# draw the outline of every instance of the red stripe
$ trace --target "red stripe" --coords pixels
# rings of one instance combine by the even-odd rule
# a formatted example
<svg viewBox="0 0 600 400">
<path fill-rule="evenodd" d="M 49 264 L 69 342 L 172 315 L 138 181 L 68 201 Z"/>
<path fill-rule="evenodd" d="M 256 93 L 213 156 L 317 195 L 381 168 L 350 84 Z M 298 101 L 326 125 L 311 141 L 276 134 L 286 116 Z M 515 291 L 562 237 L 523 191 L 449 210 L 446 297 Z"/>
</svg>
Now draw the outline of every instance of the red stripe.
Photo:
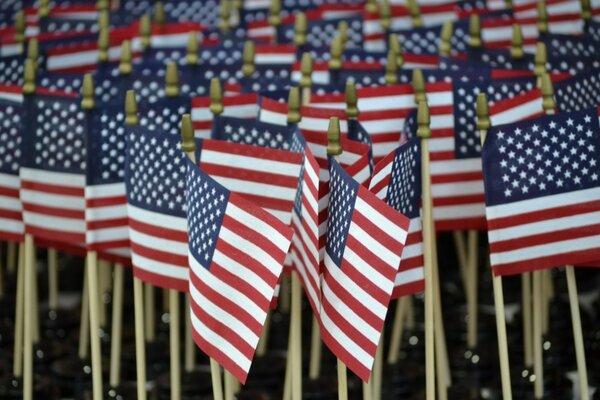
<svg viewBox="0 0 600 400">
<path fill-rule="evenodd" d="M 195 329 L 192 329 L 193 337 L 196 344 L 206 355 L 215 360 L 244 385 L 246 382 L 248 373 L 242 369 L 237 364 L 218 348 L 207 341 L 196 332 Z"/>
<path fill-rule="evenodd" d="M 187 243 L 188 239 L 187 232 L 184 232 L 176 230 L 145 223 L 130 217 L 129 220 L 129 227 L 139 232 L 152 236 L 164 239 L 166 239 L 178 242 Z"/>
<path fill-rule="evenodd" d="M 5 241 L 20 243 L 22 242 L 24 238 L 24 234 L 17 234 L 10 232 L 4 232 L 0 230 L 0 240 Z"/>
<path fill-rule="evenodd" d="M 9 219 L 18 221 L 22 221 L 22 213 L 19 211 L 15 211 L 3 209 L 0 209 L 0 218 Z M 0 228 L 1 230 L 1 225 Z"/>
<path fill-rule="evenodd" d="M 188 267 L 188 259 L 187 255 L 180 255 L 146 247 L 138 243 L 131 241 L 131 250 L 136 254 L 142 257 L 146 258 L 163 263 L 172 265 L 178 267 Z"/>
<path fill-rule="evenodd" d="M 289 176 L 278 173 L 271 168 L 270 172 L 262 170 L 260 171 L 231 165 L 225 166 L 201 161 L 200 166 L 204 172 L 212 176 L 217 177 L 230 178 L 244 181 L 249 183 L 253 182 L 256 183 L 273 185 L 283 188 L 293 189 L 297 188 L 298 182 L 298 177 Z M 290 153 L 298 156 L 298 163 L 294 162 L 298 167 L 298 173 L 300 173 L 300 165 L 303 157 L 301 153 Z M 265 160 L 259 154 L 249 157 Z M 256 147 L 254 146 L 242 145 L 245 147 Z"/>
<path fill-rule="evenodd" d="M 23 210 L 27 212 L 37 213 L 45 215 L 73 219 L 85 220 L 85 212 L 82 210 L 78 210 L 58 208 L 54 207 L 37 205 L 24 202 L 23 205 Z"/>
<path fill-rule="evenodd" d="M 483 175 L 482 171 L 474 171 L 472 172 L 454 173 L 450 174 L 438 175 L 431 175 L 431 183 L 433 184 L 454 183 L 458 183 L 476 181 L 483 181 Z"/>
<path fill-rule="evenodd" d="M 565 240 L 578 239 L 600 234 L 600 224 L 593 224 L 595 225 L 590 225 L 562 230 L 555 230 L 551 232 L 547 232 L 542 234 L 533 234 L 520 238 L 511 239 L 498 242 L 490 243 L 490 253 L 497 253 L 510 251 L 558 242 Z"/>
<path fill-rule="evenodd" d="M 423 257 L 421 255 L 416 257 L 406 258 L 401 260 L 400 267 L 398 271 L 401 272 L 409 271 L 409 270 L 423 267 L 424 261 L 423 262 Z"/>
<path fill-rule="evenodd" d="M 57 242 L 76 243 L 85 243 L 85 233 L 77 233 L 61 231 L 25 225 L 25 233 L 30 234 L 37 238 L 44 238 L 53 241 Z"/>
<path fill-rule="evenodd" d="M 580 265 L 590 262 L 594 262 L 600 259 L 600 248 L 595 248 L 595 249 L 576 251 L 571 251 L 567 253 L 543 257 L 539 257 L 535 259 L 527 260 L 511 263 L 493 266 L 492 269 L 495 275 L 512 275 L 530 271 L 534 271 L 542 269 L 546 269 L 568 265 L 576 264 Z"/>
<path fill-rule="evenodd" d="M 433 197 L 433 203 L 434 207 L 453 206 L 457 205 L 474 204 L 481 204 L 481 205 L 485 204 L 485 198 L 483 193 L 479 194 L 469 195 L 457 195 L 449 197 Z"/>
<path fill-rule="evenodd" d="M 252 146 L 244 145 L 239 143 L 227 142 L 219 140 L 204 140 L 202 146 L 204 150 L 210 150 L 221 153 L 235 155 L 239 155 L 266 160 L 297 164 L 301 164 L 304 156 L 300 153 L 291 152 L 286 150 L 281 150 L 257 146 Z"/>
<path fill-rule="evenodd" d="M 395 286 L 392 296 L 394 299 L 422 292 L 425 290 L 425 281 L 423 280 L 414 282 L 403 285 Z"/>
<path fill-rule="evenodd" d="M 495 115 L 508 110 L 513 109 L 523 104 L 528 103 L 537 99 L 541 99 L 541 91 L 538 87 L 529 91 L 509 99 L 507 99 L 494 103 L 490 108 L 490 115 Z"/>
<path fill-rule="evenodd" d="M 160 274 L 156 274 L 152 272 L 145 270 L 134 265 L 133 271 L 135 277 L 143 281 L 151 284 L 158 287 L 163 288 L 176 290 L 180 292 L 188 292 L 188 280 L 179 279 L 164 275 Z"/>
<path fill-rule="evenodd" d="M 117 205 L 126 205 L 127 201 L 126 196 L 122 195 L 121 196 L 107 197 L 98 197 L 86 198 L 86 208 L 96 208 L 112 206 Z"/>
<path fill-rule="evenodd" d="M 364 192 L 360 196 L 363 201 L 368 204 L 374 209 L 379 211 L 389 222 L 405 231 L 408 231 L 410 220 L 406 217 L 385 204 L 373 194 L 362 188 L 358 190 Z M 378 239 L 382 244 L 389 248 L 393 248 L 393 246 L 397 246 L 398 242 L 386 234 Z M 369 225 L 373 226 L 375 225 L 371 224 Z M 382 234 L 384 233 L 379 230 Z"/>
<path fill-rule="evenodd" d="M 21 188 L 45 193 L 65 195 L 66 196 L 71 196 L 84 197 L 84 188 L 82 187 L 63 186 L 55 184 L 47 184 L 31 181 L 21 179 Z"/>
<path fill-rule="evenodd" d="M 546 209 L 545 210 L 533 211 L 508 217 L 490 219 L 488 222 L 489 231 L 500 229 L 553 219 L 600 211 L 600 203 L 597 201 L 590 201 L 583 203 L 579 203 Z"/>
<path fill-rule="evenodd" d="M 101 251 L 112 250 L 117 249 L 128 248 L 130 247 L 130 243 L 129 239 L 125 239 L 121 240 L 117 240 L 100 242 L 88 243 L 88 249 L 92 250 Z M 122 257 L 120 257 L 126 259 L 128 258 Z"/>
<path fill-rule="evenodd" d="M 434 161 L 455 160 L 455 152 L 453 151 L 441 151 L 437 152 L 430 152 L 430 161 Z"/>
<path fill-rule="evenodd" d="M 127 227 L 129 220 L 126 216 L 122 218 L 107 219 L 92 221 L 87 221 L 86 226 L 87 230 L 99 230 L 108 228 L 121 227 Z"/>
<path fill-rule="evenodd" d="M 376 146 L 383 143 L 387 144 L 391 143 L 399 145 L 400 140 L 401 136 L 401 131 L 393 131 L 395 132 L 372 133 L 371 134 L 372 146 Z"/>
</svg>

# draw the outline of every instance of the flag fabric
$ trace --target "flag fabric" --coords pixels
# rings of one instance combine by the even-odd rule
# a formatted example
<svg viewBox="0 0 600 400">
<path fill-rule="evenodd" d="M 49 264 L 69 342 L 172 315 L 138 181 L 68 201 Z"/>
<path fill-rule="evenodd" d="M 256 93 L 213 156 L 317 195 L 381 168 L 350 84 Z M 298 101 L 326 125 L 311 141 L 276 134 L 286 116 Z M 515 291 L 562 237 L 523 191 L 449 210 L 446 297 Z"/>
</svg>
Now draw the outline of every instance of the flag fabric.
<svg viewBox="0 0 600 400">
<path fill-rule="evenodd" d="M 563 57 L 567 56 L 582 57 L 596 57 L 600 52 L 600 43 L 588 37 L 583 37 L 564 34 L 546 34 L 541 37 L 546 46 L 549 57 Z"/>
<path fill-rule="evenodd" d="M 22 241 L 24 230 L 21 201 L 19 195 L 20 184 L 19 169 L 21 162 L 22 147 L 23 101 L 21 86 L 0 84 L 0 119 L 2 123 L 0 127 L 0 239 L 15 242 Z"/>
<path fill-rule="evenodd" d="M 125 187 L 126 129 L 124 125 L 125 116 L 122 104 L 102 105 L 97 103 L 95 108 L 91 111 L 90 122 L 86 126 L 86 157 L 85 211 L 86 231 L 86 243 L 88 249 L 98 251 L 121 261 L 128 261 L 130 257 L 127 206 Z"/>
<path fill-rule="evenodd" d="M 484 146 L 483 157 L 486 198 L 486 211 L 492 270 L 497 275 L 506 275 L 570 264 L 582 265 L 600 259 L 600 219 L 598 212 L 600 201 L 600 188 L 597 164 L 599 154 L 598 143 L 600 131 L 597 108 L 573 112 L 562 113 L 513 124 L 497 126 L 490 129 Z"/>
<path fill-rule="evenodd" d="M 292 236 L 291 229 L 259 207 L 221 186 L 188 159 L 186 163 L 187 168 L 186 185 L 186 201 L 188 212 L 190 283 L 191 316 L 194 338 L 198 346 L 209 356 L 214 359 L 239 380 L 245 383 L 273 295 Z"/>
<path fill-rule="evenodd" d="M 224 109 L 222 115 L 240 118 L 256 119 L 258 115 L 258 98 L 256 94 L 252 93 L 224 95 L 222 101 Z M 209 138 L 210 136 L 213 123 L 213 115 L 210 109 L 210 96 L 198 96 L 191 99 L 192 104 L 191 115 L 194 127 L 196 137 Z"/>
<path fill-rule="evenodd" d="M 0 81 L 4 84 L 11 84 L 22 85 L 23 81 L 24 55 L 14 55 L 12 56 L 0 57 Z"/>
<path fill-rule="evenodd" d="M 417 293 L 425 289 L 422 226 L 420 211 L 421 189 L 421 178 L 420 143 L 418 138 L 413 138 L 392 152 L 376 165 L 370 184 L 369 190 L 396 210 L 410 219 L 409 229 L 398 272 L 395 278 L 393 296 L 395 298 Z"/>
<path fill-rule="evenodd" d="M 138 107 L 139 125 L 153 131 L 160 131 L 176 135 L 180 135 L 181 117 L 182 115 L 190 112 L 191 103 L 189 97 L 183 96 L 176 96 L 172 97 L 164 97 L 154 103 L 140 103 Z"/>
<path fill-rule="evenodd" d="M 37 238 L 68 244 L 85 245 L 85 182 L 86 160 L 84 131 L 85 115 L 81 109 L 79 96 L 63 92 L 49 91 L 39 87 L 36 94 L 24 98 L 24 125 L 22 141 L 22 164 L 19 171 L 20 183 L 20 199 L 22 203 L 25 232 Z"/>
<path fill-rule="evenodd" d="M 558 109 L 562 111 L 576 111 L 594 107 L 600 104 L 600 69 L 592 70 L 587 73 L 583 73 L 562 81 L 555 84 L 555 98 Z"/>
<path fill-rule="evenodd" d="M 322 275 L 321 337 L 337 358 L 364 381 L 368 381 L 385 319 L 409 226 L 409 220 L 379 199 L 366 188 L 356 181 L 332 158 L 330 162 L 329 217 L 327 224 L 327 241 Z"/>
<path fill-rule="evenodd" d="M 180 136 L 166 133 L 160 130 L 152 131 L 143 127 L 126 127 L 127 152 L 125 166 L 125 179 L 129 225 L 129 234 L 134 276 L 155 286 L 187 292 L 188 288 L 189 269 L 188 264 L 188 241 L 185 193 L 186 156 L 180 150 Z"/>
</svg>

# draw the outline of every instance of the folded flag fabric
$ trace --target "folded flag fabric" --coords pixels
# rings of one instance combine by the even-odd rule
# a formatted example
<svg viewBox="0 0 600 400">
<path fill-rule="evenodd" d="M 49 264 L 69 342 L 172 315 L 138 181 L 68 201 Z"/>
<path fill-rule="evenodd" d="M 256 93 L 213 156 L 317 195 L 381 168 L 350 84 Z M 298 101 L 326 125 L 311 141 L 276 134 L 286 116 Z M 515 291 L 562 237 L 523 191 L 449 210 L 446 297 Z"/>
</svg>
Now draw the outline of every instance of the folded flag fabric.
<svg viewBox="0 0 600 400">
<path fill-rule="evenodd" d="M 395 278 L 393 296 L 395 298 L 417 293 L 425 289 L 423 250 L 422 227 L 420 212 L 421 190 L 421 175 L 420 144 L 419 139 L 415 137 L 396 149 L 376 165 L 370 184 L 369 190 L 392 207 L 410 219 L 409 229 L 398 272 Z"/>
<path fill-rule="evenodd" d="M 486 196 L 486 215 L 488 223 L 491 263 L 494 273 L 498 275 L 512 274 L 570 264 L 581 264 L 600 259 L 600 249 L 598 240 L 600 236 L 600 183 L 597 164 L 600 129 L 597 108 L 548 116 L 513 124 L 497 126 L 490 129 L 483 150 L 483 159 Z"/>
<path fill-rule="evenodd" d="M 364 381 L 368 381 L 388 308 L 409 227 L 409 219 L 387 205 L 354 179 L 331 157 L 330 172 L 327 236 L 322 275 L 322 303 L 320 317 L 322 338 L 336 356 Z"/>
<path fill-rule="evenodd" d="M 267 212 L 240 196 L 227 190 L 188 159 L 186 163 L 186 202 L 188 213 L 190 282 L 191 315 L 194 339 L 203 351 L 222 365 L 240 381 L 245 383 L 275 289 L 292 236 L 292 230 Z"/>
</svg>

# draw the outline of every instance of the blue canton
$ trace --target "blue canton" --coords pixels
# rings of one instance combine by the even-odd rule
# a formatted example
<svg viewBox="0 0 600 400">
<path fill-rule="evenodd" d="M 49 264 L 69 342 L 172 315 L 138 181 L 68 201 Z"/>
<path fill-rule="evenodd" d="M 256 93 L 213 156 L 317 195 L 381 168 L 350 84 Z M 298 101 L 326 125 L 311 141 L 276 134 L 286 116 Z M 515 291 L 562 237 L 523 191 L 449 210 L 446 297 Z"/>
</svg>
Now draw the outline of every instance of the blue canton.
<svg viewBox="0 0 600 400">
<path fill-rule="evenodd" d="M 391 176 L 386 199 L 387 203 L 396 210 L 411 219 L 419 216 L 419 212 L 421 196 L 421 172 L 420 149 L 420 142 L 418 138 L 414 138 L 397 149 L 394 158 Z"/>
<path fill-rule="evenodd" d="M 126 151 L 126 142 L 124 121 L 125 117 L 122 105 L 100 106 L 97 105 L 93 111 L 93 121 L 91 125 L 91 132 L 88 133 L 87 142 L 87 155 L 88 159 L 87 182 L 90 185 L 94 185 L 124 182 L 124 170 Z"/>
<path fill-rule="evenodd" d="M 22 119 L 22 104 L 2 99 L 0 101 L 0 172 L 18 176 L 21 157 Z"/>
</svg>

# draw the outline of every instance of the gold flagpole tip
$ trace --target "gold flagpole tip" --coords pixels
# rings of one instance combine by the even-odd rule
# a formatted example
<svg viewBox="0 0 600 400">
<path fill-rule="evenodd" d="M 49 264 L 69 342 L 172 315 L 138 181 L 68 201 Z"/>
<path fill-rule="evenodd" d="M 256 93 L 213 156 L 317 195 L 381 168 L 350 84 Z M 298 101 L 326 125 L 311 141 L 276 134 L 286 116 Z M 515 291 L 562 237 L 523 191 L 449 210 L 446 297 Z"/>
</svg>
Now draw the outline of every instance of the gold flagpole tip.
<svg viewBox="0 0 600 400">
<path fill-rule="evenodd" d="M 152 23 L 149 15 L 145 13 L 140 19 L 140 33 L 142 48 L 146 48 L 150 47 L 151 41 L 152 27 Z"/>
<path fill-rule="evenodd" d="M 98 41 L 98 62 L 104 63 L 109 61 L 109 53 L 108 53 L 110 45 L 109 40 L 109 33 L 108 28 L 101 28 L 99 32 Z"/>
<path fill-rule="evenodd" d="M 166 21 L 166 17 L 164 9 L 164 6 L 162 2 L 156 2 L 154 8 L 154 22 L 158 25 L 163 25 Z"/>
<path fill-rule="evenodd" d="M 440 55 L 445 56 L 449 56 L 451 51 L 451 42 L 453 34 L 453 25 L 452 21 L 446 21 L 442 26 L 441 34 L 441 38 L 439 48 Z"/>
<path fill-rule="evenodd" d="M 94 90 L 94 83 L 92 75 L 90 73 L 86 73 L 83 78 L 82 91 L 82 99 L 81 106 L 83 110 L 90 110 L 95 107 Z"/>
<path fill-rule="evenodd" d="M 252 40 L 248 40 L 244 43 L 243 54 L 243 59 L 242 72 L 245 77 L 249 77 L 253 75 L 256 71 L 255 62 L 255 44 Z"/>
<path fill-rule="evenodd" d="M 392 18 L 391 7 L 389 1 L 390 0 L 383 0 L 380 4 L 379 15 L 380 13 L 380 23 L 382 28 L 386 31 L 390 29 L 391 27 L 391 16 Z"/>
<path fill-rule="evenodd" d="M 348 25 L 347 21 L 343 20 L 338 23 L 337 30 L 339 36 L 340 36 L 342 40 L 342 44 L 344 47 L 348 38 Z"/>
<path fill-rule="evenodd" d="M 179 81 L 179 73 L 177 65 L 173 60 L 167 64 L 166 68 L 165 83 L 166 83 L 165 94 L 168 97 L 175 97 L 180 94 Z"/>
<path fill-rule="evenodd" d="M 397 34 L 393 33 L 389 35 L 389 50 L 392 50 L 396 56 L 396 64 L 398 68 L 402 67 L 404 63 L 402 47 L 398 37 Z"/>
<path fill-rule="evenodd" d="M 15 15 L 15 40 L 18 44 L 22 44 L 25 40 L 25 31 L 26 29 L 25 14 L 23 10 L 19 10 Z"/>
<path fill-rule="evenodd" d="M 225 33 L 229 31 L 230 29 L 231 6 L 230 2 L 225 0 L 224 0 L 220 2 L 220 18 L 219 27 L 221 31 L 221 32 Z"/>
<path fill-rule="evenodd" d="M 110 28 L 110 14 L 108 9 L 103 9 L 99 11 L 98 20 L 98 29 L 101 30 L 106 28 Z"/>
<path fill-rule="evenodd" d="M 478 48 L 482 47 L 481 31 L 480 18 L 478 14 L 471 14 L 469 21 L 469 34 L 468 43 L 469 47 L 474 48 Z"/>
<path fill-rule="evenodd" d="M 276 27 L 280 25 L 281 25 L 282 19 L 280 13 L 281 15 L 281 1 L 279 0 L 271 0 L 271 3 L 269 9 L 269 16 L 268 20 L 271 26 Z"/>
<path fill-rule="evenodd" d="M 365 6 L 365 10 L 370 13 L 374 13 L 378 11 L 378 7 L 377 2 L 376 0 L 367 0 Z"/>
<path fill-rule="evenodd" d="M 413 90 L 415 94 L 415 102 L 418 103 L 423 101 L 427 101 L 426 91 L 425 84 L 424 76 L 422 70 L 418 69 L 414 69 L 412 73 L 412 82 Z"/>
<path fill-rule="evenodd" d="M 354 119 L 358 118 L 360 112 L 357 105 L 358 101 L 358 97 L 356 87 L 354 81 L 348 80 L 346 84 L 345 98 L 346 104 L 346 114 L 349 119 Z"/>
<path fill-rule="evenodd" d="M 591 5 L 590 0 L 581 0 L 582 15 L 582 19 L 585 21 L 591 20 L 592 16 L 592 9 Z"/>
<path fill-rule="evenodd" d="M 294 34 L 293 41 L 296 46 L 303 46 L 307 44 L 307 40 L 306 36 L 308 28 L 308 24 L 306 14 L 300 11 L 295 17 L 294 26 Z"/>
<path fill-rule="evenodd" d="M 110 5 L 110 1 L 108 0 L 98 0 L 96 3 L 96 9 L 102 11 L 100 10 L 105 10 L 109 9 Z"/>
<path fill-rule="evenodd" d="M 133 68 L 132 65 L 132 53 L 131 42 L 128 40 L 124 40 L 121 46 L 121 60 L 119 66 L 119 71 L 122 75 L 131 73 Z"/>
<path fill-rule="evenodd" d="M 209 92 L 210 100 L 210 109 L 213 114 L 217 116 L 223 113 L 224 108 L 222 102 L 223 96 L 222 91 L 222 87 L 219 78 L 212 78 L 210 84 L 210 94 Z"/>
<path fill-rule="evenodd" d="M 523 42 L 522 30 L 520 24 L 514 24 L 512 32 L 512 45 L 510 50 L 512 58 L 516 59 L 520 59 L 524 57 Z"/>
<path fill-rule="evenodd" d="M 396 84 L 398 81 L 398 71 L 397 56 L 393 49 L 389 49 L 387 55 L 387 59 L 385 69 L 385 81 L 388 85 L 392 84 Z"/>
<path fill-rule="evenodd" d="M 194 130 L 190 114 L 185 113 L 182 117 L 181 124 L 181 132 L 182 140 L 181 149 L 185 152 L 192 152 L 196 150 L 196 145 L 194 137 Z"/>
<path fill-rule="evenodd" d="M 31 38 L 28 43 L 27 54 L 27 58 L 28 58 L 34 61 L 37 66 L 37 62 L 39 55 L 39 43 L 37 38 Z"/>
<path fill-rule="evenodd" d="M 534 69 L 534 73 L 537 77 L 541 77 L 546 70 L 547 58 L 547 50 L 545 42 L 538 42 L 537 45 L 534 60 L 535 65 Z"/>
<path fill-rule="evenodd" d="M 49 0 L 40 0 L 39 2 L 38 15 L 43 18 L 49 16 L 50 12 Z"/>
<path fill-rule="evenodd" d="M 188 36 L 188 40 L 186 50 L 186 59 L 188 65 L 198 65 L 200 60 L 199 59 L 199 49 L 198 36 L 197 32 L 190 32 Z"/>
<path fill-rule="evenodd" d="M 489 116 L 489 110 L 487 97 L 485 93 L 479 93 L 477 100 L 477 105 L 476 109 L 477 113 L 477 129 L 482 130 L 486 130 L 486 131 L 490 128 L 491 124 Z"/>
<path fill-rule="evenodd" d="M 428 105 L 426 100 L 422 100 L 418 102 L 417 115 L 417 121 L 418 127 L 417 132 L 417 136 L 422 139 L 428 139 L 431 137 L 430 120 L 430 115 Z"/>
<path fill-rule="evenodd" d="M 538 22 L 537 23 L 538 32 L 541 33 L 548 33 L 549 28 L 548 27 L 548 14 L 546 5 L 545 0 L 538 0 L 537 5 Z"/>
<path fill-rule="evenodd" d="M 130 126 L 134 126 L 138 125 L 137 104 L 136 98 L 134 90 L 127 90 L 126 94 L 125 105 L 125 113 L 126 115 L 125 120 L 125 124 Z"/>
<path fill-rule="evenodd" d="M 36 89 L 35 74 L 35 67 L 33 59 L 26 59 L 24 69 L 24 75 L 23 94 L 31 94 L 35 93 Z"/>
<path fill-rule="evenodd" d="M 422 27 L 423 23 L 422 24 L 421 13 L 420 8 L 416 0 L 408 0 L 407 3 L 408 8 L 411 16 L 411 20 L 413 28 L 415 28 Z"/>
<path fill-rule="evenodd" d="M 544 72 L 541 77 L 541 84 L 542 102 L 542 106 L 544 111 L 548 111 L 555 110 L 556 104 L 554 98 L 554 93 L 553 84 L 549 73 Z"/>
<path fill-rule="evenodd" d="M 311 54 L 307 52 L 302 54 L 301 65 L 301 71 L 300 88 L 308 88 L 312 86 L 312 82 L 313 62 Z"/>
<path fill-rule="evenodd" d="M 329 66 L 329 70 L 338 70 L 342 69 L 343 62 L 342 61 L 343 49 L 342 38 L 338 33 L 333 39 L 331 44 Z"/>
<path fill-rule="evenodd" d="M 337 117 L 330 117 L 329 124 L 327 134 L 328 143 L 327 148 L 327 155 L 332 156 L 336 156 L 342 154 L 341 137 L 341 132 L 339 118 Z"/>
<path fill-rule="evenodd" d="M 292 86 L 289 91 L 288 100 L 288 109 L 287 120 L 288 124 L 297 124 L 301 119 L 300 106 L 301 100 L 300 91 L 298 87 Z"/>
</svg>

